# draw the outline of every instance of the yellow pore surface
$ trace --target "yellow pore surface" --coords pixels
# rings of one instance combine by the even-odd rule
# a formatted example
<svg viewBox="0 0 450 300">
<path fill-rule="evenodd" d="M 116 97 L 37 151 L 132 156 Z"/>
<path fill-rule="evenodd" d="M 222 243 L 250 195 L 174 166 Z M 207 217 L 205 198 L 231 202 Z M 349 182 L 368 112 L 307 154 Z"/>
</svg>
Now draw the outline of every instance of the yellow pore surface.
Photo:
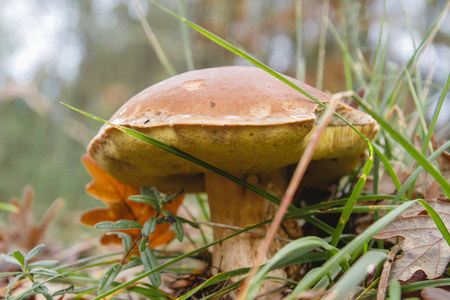
<svg viewBox="0 0 450 300">
<path fill-rule="evenodd" d="M 267 126 L 162 126 L 150 128 L 138 128 L 141 132 L 155 139 L 175 147 L 225 171 L 235 174 L 252 174 L 270 171 L 298 162 L 310 139 L 314 122 L 305 122 Z M 202 174 L 207 170 L 172 154 L 123 133 L 113 128 L 107 128 L 91 145 L 89 152 L 100 165 L 106 171 L 122 182 L 138 187 L 143 186 L 156 186 L 163 191 L 172 191 L 184 187 L 188 191 L 203 191 Z M 364 149 L 368 146 L 349 126 L 328 126 L 312 159 L 329 161 L 334 170 L 326 170 L 328 164 L 322 164 L 321 169 L 313 172 L 323 173 L 324 178 L 314 180 L 333 180 L 351 171 L 364 157 Z M 355 126 L 372 140 L 377 131 L 373 124 Z M 329 173 L 332 178 L 326 178 Z"/>
</svg>

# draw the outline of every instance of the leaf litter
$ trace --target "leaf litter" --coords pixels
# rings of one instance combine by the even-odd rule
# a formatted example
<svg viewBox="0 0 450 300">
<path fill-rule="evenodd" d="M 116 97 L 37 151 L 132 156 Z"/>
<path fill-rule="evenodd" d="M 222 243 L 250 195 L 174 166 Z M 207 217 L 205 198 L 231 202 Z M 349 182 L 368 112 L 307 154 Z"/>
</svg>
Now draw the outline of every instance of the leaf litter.
<svg viewBox="0 0 450 300">
<path fill-rule="evenodd" d="M 397 237 L 404 239 L 398 244 L 403 252 L 403 256 L 395 260 L 392 266 L 390 277 L 403 281 L 407 281 L 418 271 L 423 271 L 426 275 L 428 279 L 434 279 L 440 277 L 444 272 L 450 260 L 450 247 L 442 235 L 432 218 L 427 214 L 425 209 L 420 203 L 416 203 L 402 214 L 402 215 L 387 226 L 373 238 L 383 240 Z M 439 215 L 446 225 L 447 229 L 450 229 L 450 201 L 444 198 L 436 200 L 425 200 Z"/>
</svg>

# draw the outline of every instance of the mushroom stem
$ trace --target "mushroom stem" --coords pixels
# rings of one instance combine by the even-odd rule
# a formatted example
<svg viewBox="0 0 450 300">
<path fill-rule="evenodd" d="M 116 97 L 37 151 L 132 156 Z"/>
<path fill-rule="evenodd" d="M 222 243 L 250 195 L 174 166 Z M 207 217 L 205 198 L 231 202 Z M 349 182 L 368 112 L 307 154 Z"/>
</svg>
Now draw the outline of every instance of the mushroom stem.
<svg viewBox="0 0 450 300">
<path fill-rule="evenodd" d="M 259 223 L 274 216 L 278 206 L 259 195 L 215 173 L 206 173 L 205 179 L 212 222 L 243 227 Z M 264 237 L 249 233 L 243 233 L 214 246 L 212 262 L 213 271 L 218 272 L 230 271 L 241 268 L 254 266 L 258 252 L 264 242 Z M 246 181 L 278 196 L 282 195 L 288 183 L 287 169 L 283 168 L 272 172 L 242 176 Z M 284 221 L 282 228 L 277 231 L 278 236 L 293 238 L 302 236 L 301 228 L 295 220 Z M 274 240 L 271 245 L 263 263 L 267 262 L 286 242 L 279 240 Z M 235 231 L 229 229 L 215 227 L 213 231 L 215 240 L 224 238 Z M 265 281 L 259 292 L 264 293 L 281 286 L 283 282 Z M 292 270 L 276 269 L 270 275 L 286 278 Z M 270 224 L 261 226 L 260 231 L 267 231 Z"/>
</svg>

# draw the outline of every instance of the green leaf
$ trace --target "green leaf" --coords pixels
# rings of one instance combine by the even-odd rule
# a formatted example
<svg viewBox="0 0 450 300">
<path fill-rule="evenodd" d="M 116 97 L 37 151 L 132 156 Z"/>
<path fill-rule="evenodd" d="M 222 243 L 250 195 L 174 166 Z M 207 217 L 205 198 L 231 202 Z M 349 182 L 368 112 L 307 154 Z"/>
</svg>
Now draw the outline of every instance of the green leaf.
<svg viewBox="0 0 450 300">
<path fill-rule="evenodd" d="M 140 190 L 141 190 L 141 195 L 144 195 L 154 199 L 154 200 L 158 200 L 158 199 L 154 193 L 149 187 L 143 186 L 142 186 Z"/>
<path fill-rule="evenodd" d="M 52 294 L 53 297 L 68 294 L 77 294 L 86 292 L 95 288 L 95 286 L 91 285 L 91 286 L 79 288 L 75 288 L 74 285 L 71 285 L 71 286 L 65 289 L 63 289 L 59 290 Z"/>
<path fill-rule="evenodd" d="M 144 226 L 141 232 L 146 237 L 147 237 L 156 230 L 157 221 L 156 217 L 151 217 L 153 218 L 148 219 L 144 225 Z"/>
<path fill-rule="evenodd" d="M 25 259 L 25 264 L 32 259 L 39 255 L 45 246 L 46 245 L 40 244 L 32 249 L 26 254 Z"/>
<path fill-rule="evenodd" d="M 107 270 L 103 276 L 100 280 L 98 287 L 98 294 L 100 294 L 107 290 L 110 287 L 114 280 L 120 272 L 122 268 L 123 267 L 119 264 L 115 264 Z"/>
<path fill-rule="evenodd" d="M 141 260 L 143 264 L 145 272 L 146 271 L 150 271 L 158 267 L 158 262 L 156 257 L 151 248 L 146 245 L 145 250 L 146 251 L 140 252 L 141 256 Z M 148 275 L 148 277 L 152 284 L 157 287 L 161 285 L 161 275 L 159 271 Z"/>
<path fill-rule="evenodd" d="M 159 209 L 159 204 L 158 200 L 155 199 L 146 195 L 133 195 L 135 196 L 130 196 L 129 199 L 130 200 L 134 202 L 144 203 L 149 204 L 158 209 Z"/>
<path fill-rule="evenodd" d="M 142 226 L 139 222 L 131 220 L 125 220 L 127 219 L 123 220 L 120 220 L 116 222 L 113 222 L 109 221 L 97 223 L 95 226 L 95 228 L 103 230 L 117 230 L 136 229 L 140 229 L 143 227 Z"/>
<path fill-rule="evenodd" d="M 20 263 L 22 267 L 25 265 L 25 259 L 23 255 L 20 251 L 17 250 L 13 252 L 13 257 Z"/>
<path fill-rule="evenodd" d="M 29 268 L 40 267 L 53 267 L 59 264 L 59 262 L 55 260 L 41 260 L 43 261 L 38 261 L 28 265 L 27 267 Z"/>
<path fill-rule="evenodd" d="M 21 263 L 16 259 L 13 256 L 4 254 L 0 254 L 0 258 L 5 262 L 16 265 L 17 266 L 22 267 Z"/>
<path fill-rule="evenodd" d="M 58 275 L 59 273 L 57 271 L 41 267 L 35 267 L 37 268 L 33 268 L 30 272 L 32 274 L 42 274 L 52 276 Z"/>
<path fill-rule="evenodd" d="M 125 233 L 121 232 L 108 232 L 107 235 L 114 235 L 112 234 L 118 235 L 119 238 L 121 238 L 123 247 L 124 247 L 124 250 L 127 251 L 131 248 L 132 243 L 132 239 L 131 236 Z"/>
<path fill-rule="evenodd" d="M 177 238 L 180 242 L 183 240 L 184 236 L 184 230 L 182 224 L 182 223 L 179 218 L 172 213 L 168 211 L 162 211 L 162 213 L 166 216 L 167 216 L 168 221 L 171 223 L 172 227 L 173 230 Z"/>
</svg>

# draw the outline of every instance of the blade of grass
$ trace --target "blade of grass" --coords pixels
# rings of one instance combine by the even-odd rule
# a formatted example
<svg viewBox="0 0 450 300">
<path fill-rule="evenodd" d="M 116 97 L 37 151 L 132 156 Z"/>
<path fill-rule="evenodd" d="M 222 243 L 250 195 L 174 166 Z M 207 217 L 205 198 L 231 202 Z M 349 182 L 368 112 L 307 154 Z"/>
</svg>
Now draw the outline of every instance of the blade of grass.
<svg viewBox="0 0 450 300">
<path fill-rule="evenodd" d="M 357 78 L 360 86 L 368 86 L 364 79 L 364 77 L 351 56 L 348 47 L 345 42 L 340 36 L 334 25 L 333 25 L 328 18 L 328 27 L 333 36 L 338 44 L 344 55 L 345 77 L 346 77 L 347 89 L 352 89 L 353 86 L 350 69 L 351 71 L 352 69 Z"/>
<path fill-rule="evenodd" d="M 415 111 L 417 111 L 419 117 L 421 128 L 422 137 L 426 135 L 427 131 L 427 127 L 425 117 L 426 119 L 426 113 L 424 110 L 425 108 L 423 104 L 424 103 L 420 103 L 420 100 L 413 84 L 409 71 L 405 71 L 405 73 L 410 92 L 410 93 L 415 104 Z"/>
<path fill-rule="evenodd" d="M 359 259 L 352 266 L 327 293 L 322 299 L 324 300 L 339 299 L 347 299 L 352 293 L 355 288 L 375 269 L 376 269 L 378 264 L 387 259 L 387 254 L 377 251 L 370 251 L 365 254 Z"/>
<path fill-rule="evenodd" d="M 450 74 L 449 74 L 445 83 L 441 94 L 435 108 L 432 119 L 429 126 L 426 136 L 424 139 L 424 148 L 425 150 L 426 145 L 429 145 L 433 135 L 435 127 L 443 105 L 445 99 L 450 87 Z"/>
<path fill-rule="evenodd" d="M 360 194 L 364 187 L 373 165 L 373 155 L 370 155 L 364 167 L 363 173 L 360 177 L 348 201 L 335 229 L 331 243 L 332 246 L 337 246 L 341 235 L 350 216 L 353 211 L 356 202 Z"/>
<path fill-rule="evenodd" d="M 450 247 L 450 234 L 447 228 L 437 212 L 425 201 L 423 200 L 419 200 L 419 203 L 421 203 L 427 211 L 430 216 L 433 220 Z"/>
<path fill-rule="evenodd" d="M 139 0 L 133 0 L 134 5 L 139 17 L 139 19 L 146 35 L 156 54 L 158 58 L 169 75 L 173 76 L 177 74 L 173 66 L 167 58 L 150 26 L 146 18 L 141 5 L 140 4 Z"/>
<path fill-rule="evenodd" d="M 351 70 L 353 69 L 350 67 L 355 65 L 351 57 L 351 56 L 348 45 L 348 38 L 347 33 L 346 22 L 345 18 L 341 18 L 341 24 L 343 39 L 342 47 L 344 54 L 343 58 L 344 72 L 345 81 L 347 90 L 353 90 L 354 88 L 353 79 Z"/>
<path fill-rule="evenodd" d="M 317 66 L 316 85 L 315 83 L 316 88 L 320 90 L 322 89 L 323 77 L 324 66 L 325 56 L 326 34 L 327 34 L 327 21 L 329 9 L 329 0 L 326 0 L 323 2 L 322 17 L 320 32 L 319 46 Z"/>
<path fill-rule="evenodd" d="M 181 22 L 180 24 L 184 51 L 185 59 L 187 66 L 188 70 L 194 70 L 194 65 L 191 47 L 191 42 L 190 35 L 188 29 L 188 28 L 185 23 Z M 178 8 L 181 16 L 184 17 L 186 16 L 185 5 L 184 0 L 177 0 Z"/>
<path fill-rule="evenodd" d="M 302 6 L 303 0 L 296 0 L 295 9 L 296 39 L 296 78 L 302 81 L 306 80 L 305 79 L 305 70 L 306 68 L 304 55 L 303 50 L 303 32 L 302 27 L 303 29 L 302 14 Z"/>
<path fill-rule="evenodd" d="M 393 181 L 394 185 L 398 191 L 401 187 L 402 186 L 392 166 L 389 162 L 385 155 L 376 147 L 374 147 L 374 150 L 377 155 L 381 160 L 388 173 Z"/>
</svg>

